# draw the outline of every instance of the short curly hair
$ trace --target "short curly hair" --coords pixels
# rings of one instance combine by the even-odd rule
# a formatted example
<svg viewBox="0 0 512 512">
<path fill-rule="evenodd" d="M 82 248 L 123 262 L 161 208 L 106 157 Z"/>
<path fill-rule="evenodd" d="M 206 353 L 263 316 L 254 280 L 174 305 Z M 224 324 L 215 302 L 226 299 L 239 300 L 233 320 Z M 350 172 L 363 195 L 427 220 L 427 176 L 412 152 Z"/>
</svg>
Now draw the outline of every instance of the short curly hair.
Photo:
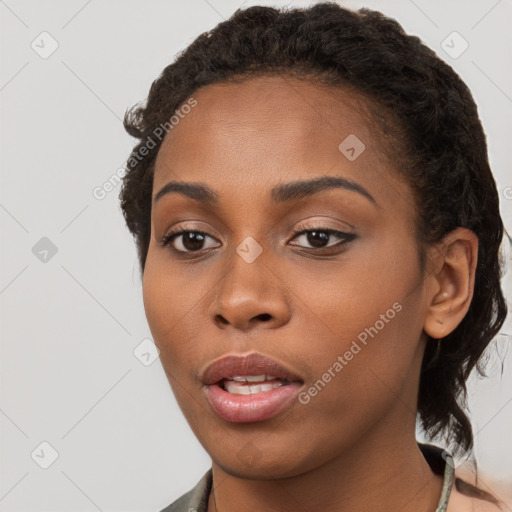
<svg viewBox="0 0 512 512">
<path fill-rule="evenodd" d="M 404 176 L 412 190 L 417 212 L 417 230 L 422 268 L 425 262 L 424 249 L 460 225 L 476 233 L 479 241 L 474 293 L 468 312 L 458 326 L 439 343 L 430 339 L 426 346 L 419 385 L 418 412 L 424 430 L 431 439 L 441 434 L 468 450 L 474 445 L 471 424 L 465 413 L 467 396 L 466 380 L 475 366 L 482 375 L 481 356 L 506 320 L 507 308 L 500 284 L 504 266 L 500 249 L 504 228 L 500 214 L 497 188 L 489 166 L 485 136 L 472 95 L 460 77 L 416 36 L 408 35 L 396 21 L 370 9 L 348 10 L 330 1 L 306 8 L 285 9 L 257 6 L 238 10 L 227 20 L 199 36 L 167 66 L 152 84 L 145 104 L 137 104 L 125 114 L 124 126 L 129 134 L 139 139 L 129 158 L 119 198 L 127 226 L 136 239 L 141 275 L 144 271 L 150 236 L 152 189 L 155 159 L 162 142 L 151 137 L 157 127 L 164 125 L 195 90 L 210 84 L 273 74 L 287 75 L 358 91 L 366 100 L 382 133 L 395 141 L 394 159 L 396 170 Z M 154 142 L 143 159 L 140 155 L 150 137 Z"/>
</svg>

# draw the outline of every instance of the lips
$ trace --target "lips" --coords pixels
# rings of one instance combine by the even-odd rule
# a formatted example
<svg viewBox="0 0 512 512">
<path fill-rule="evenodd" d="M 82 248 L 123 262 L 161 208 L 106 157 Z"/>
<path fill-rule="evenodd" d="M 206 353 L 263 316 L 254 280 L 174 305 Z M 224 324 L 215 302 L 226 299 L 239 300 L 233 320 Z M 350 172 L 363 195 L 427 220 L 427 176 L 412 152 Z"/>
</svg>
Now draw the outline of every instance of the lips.
<svg viewBox="0 0 512 512">
<path fill-rule="evenodd" d="M 234 355 L 227 356 L 210 364 L 202 375 L 203 387 L 206 398 L 215 413 L 221 418 L 229 422 L 242 423 L 263 421 L 275 417 L 291 405 L 297 396 L 304 383 L 297 373 L 285 367 L 276 361 L 260 354 L 253 353 L 244 356 Z"/>
<path fill-rule="evenodd" d="M 264 375 L 290 382 L 297 382 L 304 383 L 299 375 L 293 371 L 286 368 L 274 360 L 258 353 L 252 353 L 244 356 L 236 355 L 230 355 L 215 361 L 206 368 L 201 378 L 202 382 L 206 385 L 216 384 L 225 379 L 230 380 L 236 376 L 257 376 Z"/>
</svg>

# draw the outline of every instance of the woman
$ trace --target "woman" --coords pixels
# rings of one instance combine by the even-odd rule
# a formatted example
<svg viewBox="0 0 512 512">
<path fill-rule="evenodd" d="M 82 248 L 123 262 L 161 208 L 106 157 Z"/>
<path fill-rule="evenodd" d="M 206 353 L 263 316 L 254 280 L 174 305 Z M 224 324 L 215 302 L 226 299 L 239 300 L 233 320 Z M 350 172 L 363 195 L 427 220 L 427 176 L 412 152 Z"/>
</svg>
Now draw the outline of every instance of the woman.
<svg viewBox="0 0 512 512">
<path fill-rule="evenodd" d="M 503 233 L 496 187 L 488 162 L 484 133 L 470 92 L 454 71 L 416 38 L 405 34 L 397 22 L 371 10 L 349 11 L 329 2 L 304 9 L 247 8 L 198 38 L 153 82 L 146 104 L 132 109 L 125 118 L 126 131 L 139 139 L 130 156 L 120 198 L 125 220 L 137 243 L 146 316 L 165 371 L 184 416 L 212 460 L 212 467 L 193 489 L 164 510 L 231 511 L 235 510 L 414 511 L 499 510 L 499 498 L 458 477 L 454 458 L 472 450 L 473 434 L 465 409 L 465 380 L 505 321 L 506 306 L 500 285 L 499 249 Z M 445 438 L 451 449 L 416 442 L 417 417 L 429 439 Z"/>
</svg>

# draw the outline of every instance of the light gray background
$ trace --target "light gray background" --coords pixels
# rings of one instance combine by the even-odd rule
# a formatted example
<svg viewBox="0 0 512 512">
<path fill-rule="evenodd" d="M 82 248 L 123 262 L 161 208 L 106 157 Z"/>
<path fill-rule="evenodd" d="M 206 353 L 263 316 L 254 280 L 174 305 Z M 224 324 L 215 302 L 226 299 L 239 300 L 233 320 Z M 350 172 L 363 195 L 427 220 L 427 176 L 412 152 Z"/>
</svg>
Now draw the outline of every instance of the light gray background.
<svg viewBox="0 0 512 512">
<path fill-rule="evenodd" d="M 126 109 L 146 97 L 150 84 L 174 56 L 202 32 L 215 26 L 242 5 L 308 5 L 312 2 L 239 2 L 235 0 L 138 1 L 69 1 L 0 0 L 1 30 L 1 174 L 0 195 L 1 245 L 0 310 L 2 315 L 0 378 L 1 405 L 0 510 L 5 511 L 157 511 L 191 488 L 209 466 L 211 461 L 189 429 L 174 399 L 159 360 L 147 367 L 132 353 L 143 339 L 151 337 L 144 312 L 134 243 L 124 224 L 118 203 L 119 186 L 98 201 L 92 193 L 123 166 L 134 141 L 123 131 L 121 120 Z M 416 34 L 457 70 L 474 93 L 488 138 L 491 164 L 500 190 L 503 218 L 512 232 L 511 121 L 512 117 L 511 40 L 512 2 L 504 0 L 480 1 L 342 1 L 347 7 L 370 6 L 397 18 L 408 32 Z M 476 435 L 476 453 L 482 474 L 512 482 L 512 382 L 510 336 L 502 335 L 490 357 L 490 379 L 470 382 L 470 402 Z M 460 57 L 453 59 L 440 46 L 451 32 L 458 31 L 470 46 Z M 58 250 L 43 263 L 32 250 L 46 236 Z M 60 46 L 45 60 L 31 48 L 32 41 L 47 52 L 52 42 L 40 32 L 47 31 Z M 51 443 L 59 457 L 47 470 L 40 467 L 52 454 L 41 442 Z M 504 279 L 507 296 L 512 296 L 510 273 Z M 509 320 L 502 332 L 511 333 Z"/>
</svg>

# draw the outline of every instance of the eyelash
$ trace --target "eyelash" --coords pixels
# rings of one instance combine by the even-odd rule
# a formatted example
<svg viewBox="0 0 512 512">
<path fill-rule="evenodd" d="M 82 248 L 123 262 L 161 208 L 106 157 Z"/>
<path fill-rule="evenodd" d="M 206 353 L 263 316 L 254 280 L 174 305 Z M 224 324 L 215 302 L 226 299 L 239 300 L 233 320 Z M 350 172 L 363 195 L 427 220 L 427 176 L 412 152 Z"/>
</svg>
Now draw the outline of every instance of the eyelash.
<svg viewBox="0 0 512 512">
<path fill-rule="evenodd" d="M 342 241 L 336 244 L 319 248 L 310 247 L 310 248 L 299 246 L 300 247 L 314 251 L 315 253 L 330 252 L 333 248 L 346 245 L 355 239 L 357 235 L 333 229 L 320 226 L 308 226 L 307 229 L 300 229 L 294 232 L 291 240 L 307 233 L 317 231 L 342 239 Z M 194 251 L 182 251 L 176 249 L 171 245 L 175 238 L 186 233 L 193 233 L 212 238 L 208 233 L 197 230 L 183 228 L 169 233 L 161 240 L 160 245 L 163 247 L 169 247 L 170 250 L 179 255 L 184 255 L 199 254 L 202 250 Z"/>
</svg>

